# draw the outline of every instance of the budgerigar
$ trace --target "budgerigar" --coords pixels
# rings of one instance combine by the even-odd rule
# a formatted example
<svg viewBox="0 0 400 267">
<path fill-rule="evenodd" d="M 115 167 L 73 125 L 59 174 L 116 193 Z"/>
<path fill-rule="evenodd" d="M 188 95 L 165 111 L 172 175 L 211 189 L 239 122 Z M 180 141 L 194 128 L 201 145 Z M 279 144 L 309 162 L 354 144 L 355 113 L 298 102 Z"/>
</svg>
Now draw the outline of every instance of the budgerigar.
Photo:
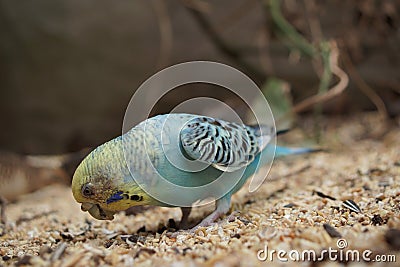
<svg viewBox="0 0 400 267">
<path fill-rule="evenodd" d="M 153 117 L 142 122 L 123 135 L 101 145 L 91 152 L 81 163 L 75 171 L 72 182 L 73 195 L 77 202 L 82 203 L 81 209 L 88 212 L 97 219 L 104 220 L 112 220 L 115 213 L 139 205 L 151 205 L 172 207 L 181 205 L 177 204 L 166 203 L 148 194 L 133 176 L 149 182 L 147 186 L 163 195 L 173 194 L 176 199 L 195 202 L 202 194 L 196 196 L 187 193 L 183 190 L 179 192 L 163 192 L 167 189 L 159 184 L 156 173 L 172 183 L 186 187 L 199 186 L 211 183 L 222 174 L 227 174 L 227 179 L 238 172 L 241 176 L 236 184 L 216 200 L 216 209 L 197 226 L 208 226 L 229 211 L 231 196 L 241 188 L 249 177 L 257 171 L 257 167 L 273 159 L 274 147 L 270 144 L 275 132 L 273 126 L 250 126 L 225 121 L 204 116 L 188 114 L 167 114 Z M 276 157 L 293 154 L 306 153 L 313 150 L 308 148 L 296 148 L 276 147 Z M 187 171 L 184 167 L 194 161 L 210 165 L 199 171 Z M 182 209 L 182 216 L 181 225 L 186 225 L 191 208 L 185 205 Z M 261 151 L 268 153 L 272 156 L 260 158 Z M 207 197 L 207 192 L 201 192 Z"/>
</svg>

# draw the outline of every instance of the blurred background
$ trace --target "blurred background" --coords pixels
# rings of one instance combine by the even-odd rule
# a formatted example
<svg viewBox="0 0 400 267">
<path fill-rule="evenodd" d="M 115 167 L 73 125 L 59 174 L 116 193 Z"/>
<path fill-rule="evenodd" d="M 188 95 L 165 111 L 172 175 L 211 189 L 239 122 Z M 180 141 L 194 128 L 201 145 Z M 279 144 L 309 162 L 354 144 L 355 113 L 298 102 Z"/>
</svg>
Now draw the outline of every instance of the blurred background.
<svg viewBox="0 0 400 267">
<path fill-rule="evenodd" d="M 227 265 L 242 262 L 250 266 L 249 255 L 264 244 L 286 249 L 324 249 L 331 246 L 342 233 L 353 249 L 373 249 L 375 255 L 385 254 L 390 249 L 400 251 L 399 189 L 400 139 L 400 0 L 394 0 L 140 0 L 34 0 L 0 0 L 0 245 L 0 265 L 44 265 L 47 258 L 53 265 L 68 266 L 88 261 L 101 265 L 133 265 L 140 260 L 165 265 L 164 254 L 169 260 L 186 256 L 191 264 L 220 264 L 225 257 Z M 278 129 L 293 128 L 290 133 L 279 138 L 279 143 L 291 146 L 320 147 L 328 151 L 275 162 L 268 183 L 253 195 L 244 190 L 234 196 L 231 215 L 240 227 L 229 238 L 238 242 L 226 243 L 225 235 L 220 247 L 213 246 L 219 239 L 221 227 L 213 234 L 212 243 L 204 243 L 204 237 L 193 243 L 186 239 L 168 244 L 161 235 L 180 215 L 178 210 L 134 208 L 127 211 L 132 217 L 117 216 L 114 222 L 92 220 L 74 200 L 70 189 L 71 179 L 77 165 L 91 149 L 121 134 L 124 114 L 130 100 L 139 86 L 156 72 L 174 64 L 197 60 L 217 61 L 235 67 L 253 79 L 269 101 Z M 251 116 L 243 102 L 226 89 L 206 84 L 184 85 L 165 95 L 154 108 L 151 115 L 168 112 L 181 102 L 196 97 L 207 96 L 222 100 L 235 110 L 245 122 L 251 123 Z M 201 220 L 213 207 L 205 207 L 192 217 Z M 263 107 L 261 99 L 253 99 L 256 110 Z M 212 113 L 224 118 L 223 111 L 216 108 Z M 162 261 L 149 261 L 161 255 Z"/>
<path fill-rule="evenodd" d="M 313 0 L 232 0 L 210 1 L 191 0 L 111 1 L 46 0 L 22 1 L 0 0 L 0 89 L 0 120 L 2 124 L 0 135 L 0 149 L 25 154 L 56 154 L 77 151 L 83 148 L 95 146 L 120 134 L 124 112 L 131 97 L 140 84 L 159 70 L 177 63 L 194 60 L 212 60 L 234 66 L 248 75 L 267 92 L 271 86 L 279 88 L 270 97 L 278 95 L 284 104 L 283 111 L 290 109 L 301 115 L 309 112 L 322 116 L 340 115 L 369 110 L 377 110 L 384 119 L 396 118 L 400 113 L 400 1 L 391 0 L 368 0 L 352 1 L 330 0 L 319 1 Z M 205 85 L 197 91 L 187 88 L 182 92 L 166 96 L 155 108 L 154 114 L 168 111 L 182 97 L 215 93 L 216 97 L 229 101 L 231 96 L 222 89 L 219 93 Z"/>
</svg>

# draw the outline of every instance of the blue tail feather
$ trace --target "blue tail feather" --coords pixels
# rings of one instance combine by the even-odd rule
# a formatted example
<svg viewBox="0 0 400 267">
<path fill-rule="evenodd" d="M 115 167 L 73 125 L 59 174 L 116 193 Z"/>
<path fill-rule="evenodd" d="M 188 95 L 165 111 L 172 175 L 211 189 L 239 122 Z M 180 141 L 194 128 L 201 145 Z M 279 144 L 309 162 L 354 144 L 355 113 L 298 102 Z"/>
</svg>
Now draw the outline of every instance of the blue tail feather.
<svg viewBox="0 0 400 267">
<path fill-rule="evenodd" d="M 290 147 L 276 146 L 275 157 L 276 158 L 282 157 L 283 156 L 292 155 L 309 153 L 321 151 L 321 149 L 319 148 L 294 148 Z"/>
</svg>

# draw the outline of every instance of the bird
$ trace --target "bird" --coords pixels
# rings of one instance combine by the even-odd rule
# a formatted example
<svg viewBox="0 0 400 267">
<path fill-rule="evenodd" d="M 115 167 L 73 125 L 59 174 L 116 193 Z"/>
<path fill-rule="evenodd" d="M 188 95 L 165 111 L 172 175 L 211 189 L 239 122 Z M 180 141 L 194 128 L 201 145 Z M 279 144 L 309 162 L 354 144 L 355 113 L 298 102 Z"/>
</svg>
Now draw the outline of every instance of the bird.
<svg viewBox="0 0 400 267">
<path fill-rule="evenodd" d="M 193 232 L 196 228 L 209 226 L 229 211 L 231 198 L 261 166 L 271 161 L 275 157 L 312 152 L 316 150 L 311 148 L 293 148 L 273 146 L 275 135 L 286 131 L 276 132 L 274 126 L 262 125 L 248 125 L 195 114 L 171 113 L 154 116 L 143 121 L 121 135 L 97 147 L 79 164 L 72 178 L 72 192 L 76 201 L 81 204 L 81 210 L 100 220 L 112 220 L 117 212 L 122 211 L 134 206 L 146 205 L 170 207 L 180 207 L 182 211 L 181 228 L 187 227 L 192 204 L 200 199 L 215 198 L 216 208 L 197 225 L 189 230 Z M 222 182 L 217 182 L 220 177 Z"/>
</svg>

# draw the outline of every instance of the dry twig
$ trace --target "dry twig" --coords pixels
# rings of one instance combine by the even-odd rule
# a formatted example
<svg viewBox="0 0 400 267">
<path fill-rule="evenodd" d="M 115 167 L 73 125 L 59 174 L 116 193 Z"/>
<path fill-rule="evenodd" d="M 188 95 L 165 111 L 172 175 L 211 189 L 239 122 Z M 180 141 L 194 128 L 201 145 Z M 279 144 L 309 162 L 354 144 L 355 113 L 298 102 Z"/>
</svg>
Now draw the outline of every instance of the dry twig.
<svg viewBox="0 0 400 267">
<path fill-rule="evenodd" d="M 348 76 L 338 65 L 339 50 L 335 41 L 331 41 L 330 44 L 331 49 L 330 58 L 330 66 L 331 72 L 339 78 L 339 82 L 329 90 L 325 93 L 315 95 L 306 99 L 295 105 L 292 111 L 296 113 L 300 112 L 318 103 L 321 103 L 331 99 L 341 94 L 346 88 L 348 84 L 349 80 Z"/>
<path fill-rule="evenodd" d="M 386 119 L 388 116 L 388 112 L 385 105 L 383 101 L 377 93 L 366 83 L 357 70 L 351 60 L 348 54 L 349 53 L 344 52 L 343 54 L 342 52 L 343 63 L 349 74 L 359 90 L 366 95 L 375 106 L 377 109 L 382 119 Z"/>
</svg>

